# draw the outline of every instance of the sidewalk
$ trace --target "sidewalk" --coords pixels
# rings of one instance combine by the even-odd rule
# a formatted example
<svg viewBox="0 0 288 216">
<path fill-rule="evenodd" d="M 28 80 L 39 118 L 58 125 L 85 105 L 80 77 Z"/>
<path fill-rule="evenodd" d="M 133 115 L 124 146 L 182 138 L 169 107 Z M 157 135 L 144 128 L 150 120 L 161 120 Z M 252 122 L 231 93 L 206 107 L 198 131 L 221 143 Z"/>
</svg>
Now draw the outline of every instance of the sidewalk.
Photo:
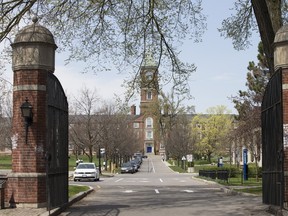
<svg viewBox="0 0 288 216">
<path fill-rule="evenodd" d="M 261 204 L 261 205 L 255 207 L 254 211 L 249 213 L 249 215 L 258 216 L 275 216 L 273 215 L 282 216 L 288 216 L 288 210 L 284 209 L 281 210 L 279 206 L 270 206 L 265 204 Z M 220 187 L 223 192 L 229 194 L 233 195 L 246 196 L 258 196 L 256 195 L 247 193 L 239 192 L 233 189 L 241 188 L 254 187 L 252 186 L 225 186 L 218 183 L 214 181 L 210 181 L 205 179 L 197 178 L 198 174 L 197 173 L 193 173 L 192 176 L 193 179 L 200 181 L 204 181 L 208 183 L 209 184 L 216 184 Z M 168 167 L 172 165 L 166 161 L 163 161 L 164 164 Z"/>
</svg>

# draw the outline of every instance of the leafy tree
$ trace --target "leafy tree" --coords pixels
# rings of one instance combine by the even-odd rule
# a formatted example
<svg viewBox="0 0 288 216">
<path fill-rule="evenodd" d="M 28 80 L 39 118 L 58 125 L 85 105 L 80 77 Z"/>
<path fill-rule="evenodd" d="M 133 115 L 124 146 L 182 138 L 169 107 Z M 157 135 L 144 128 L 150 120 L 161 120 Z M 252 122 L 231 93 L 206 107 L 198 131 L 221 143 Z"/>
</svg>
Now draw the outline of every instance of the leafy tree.
<svg viewBox="0 0 288 216">
<path fill-rule="evenodd" d="M 192 130 L 193 136 L 196 141 L 194 149 L 195 153 L 206 157 L 211 164 L 211 158 L 213 154 L 222 155 L 227 153 L 227 143 L 225 143 L 227 135 L 230 130 L 232 126 L 232 120 L 233 120 L 232 116 L 229 112 L 225 106 L 215 106 L 217 107 L 212 107 L 207 110 L 207 114 L 204 115 L 200 114 L 195 116 L 192 120 Z"/>
<path fill-rule="evenodd" d="M 272 0 L 274 1 L 266 0 L 237 0 L 234 5 L 234 9 L 236 10 L 236 14 L 222 21 L 222 28 L 219 29 L 222 35 L 229 38 L 233 39 L 233 44 L 236 49 L 241 49 L 245 48 L 250 45 L 249 39 L 251 36 L 253 31 L 258 30 L 263 44 L 263 50 L 267 59 L 267 66 L 272 74 L 274 70 L 274 63 L 273 54 L 274 50 L 273 46 L 274 38 L 276 33 L 283 24 L 283 23 L 287 23 L 288 18 L 287 14 L 287 0 Z"/>
</svg>

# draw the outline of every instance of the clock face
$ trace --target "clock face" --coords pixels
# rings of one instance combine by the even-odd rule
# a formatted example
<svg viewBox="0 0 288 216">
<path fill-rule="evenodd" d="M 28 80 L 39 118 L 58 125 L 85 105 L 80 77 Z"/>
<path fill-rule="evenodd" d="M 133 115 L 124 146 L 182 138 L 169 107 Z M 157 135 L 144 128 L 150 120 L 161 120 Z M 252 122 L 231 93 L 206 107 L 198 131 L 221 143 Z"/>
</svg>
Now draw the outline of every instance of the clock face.
<svg viewBox="0 0 288 216">
<path fill-rule="evenodd" d="M 146 76 L 146 80 L 150 80 L 149 81 L 153 79 L 153 72 L 151 71 L 147 71 L 145 75 Z"/>
</svg>

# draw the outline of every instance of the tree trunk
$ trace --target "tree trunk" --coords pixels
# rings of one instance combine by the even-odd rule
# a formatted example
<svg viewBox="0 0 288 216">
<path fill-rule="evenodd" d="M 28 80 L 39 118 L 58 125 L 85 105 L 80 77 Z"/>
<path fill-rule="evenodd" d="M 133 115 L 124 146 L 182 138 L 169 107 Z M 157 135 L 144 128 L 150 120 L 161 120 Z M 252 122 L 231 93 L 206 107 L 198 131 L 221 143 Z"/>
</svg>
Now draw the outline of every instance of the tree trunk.
<svg viewBox="0 0 288 216">
<path fill-rule="evenodd" d="M 282 26 L 281 9 L 281 5 L 280 0 L 271 1 L 265 0 L 267 1 L 261 0 L 251 0 L 252 5 L 258 26 L 260 34 L 261 39 L 263 44 L 264 52 L 266 56 L 269 67 L 270 73 L 273 74 L 274 72 L 274 51 L 273 44 L 276 31 Z"/>
</svg>

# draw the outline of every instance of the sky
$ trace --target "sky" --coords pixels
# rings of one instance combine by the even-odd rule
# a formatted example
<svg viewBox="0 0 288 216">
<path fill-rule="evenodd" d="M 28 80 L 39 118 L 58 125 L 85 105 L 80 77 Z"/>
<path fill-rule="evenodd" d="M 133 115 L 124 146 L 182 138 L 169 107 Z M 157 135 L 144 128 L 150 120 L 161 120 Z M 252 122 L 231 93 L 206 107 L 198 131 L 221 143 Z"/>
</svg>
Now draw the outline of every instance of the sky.
<svg viewBox="0 0 288 216">
<path fill-rule="evenodd" d="M 207 16 L 207 29 L 202 39 L 202 43 L 195 43 L 191 40 L 185 41 L 182 46 L 177 49 L 181 51 L 180 58 L 185 62 L 194 63 L 197 68 L 196 72 L 192 74 L 189 82 L 191 93 L 193 99 L 185 102 L 185 105 L 194 106 L 196 113 L 206 113 L 207 108 L 223 105 L 233 113 L 237 114 L 233 104 L 228 97 L 236 96 L 238 91 L 247 89 L 245 85 L 248 62 L 253 60 L 257 63 L 257 46 L 260 40 L 257 32 L 254 34 L 252 40 L 253 44 L 250 48 L 243 51 L 238 51 L 234 50 L 231 40 L 221 37 L 217 28 L 220 28 L 222 20 L 230 16 L 234 12 L 230 10 L 233 6 L 234 1 L 228 0 L 203 0 L 203 4 L 204 12 Z M 104 99 L 113 101 L 114 95 L 124 95 L 125 89 L 121 86 L 128 74 L 119 74 L 115 71 L 99 73 L 96 75 L 88 73 L 80 73 L 82 67 L 86 66 L 76 62 L 71 64 L 65 65 L 65 56 L 57 51 L 56 56 L 55 71 L 54 73 L 62 84 L 67 96 L 71 95 L 76 96 L 84 86 L 92 90 L 96 89 L 98 94 Z M 8 70 L 5 78 L 12 82 L 12 71 Z M 135 103 L 131 101 L 131 105 Z"/>
</svg>

